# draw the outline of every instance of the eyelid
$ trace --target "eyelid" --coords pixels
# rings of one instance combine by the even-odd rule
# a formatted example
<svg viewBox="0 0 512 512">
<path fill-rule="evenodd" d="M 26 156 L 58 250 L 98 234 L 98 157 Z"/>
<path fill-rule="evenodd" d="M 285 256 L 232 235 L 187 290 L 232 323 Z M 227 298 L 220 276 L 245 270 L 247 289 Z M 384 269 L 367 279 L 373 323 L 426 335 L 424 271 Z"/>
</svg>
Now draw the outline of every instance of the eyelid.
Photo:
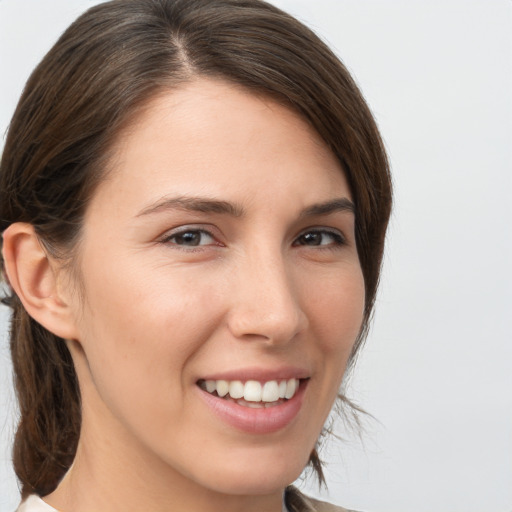
<svg viewBox="0 0 512 512">
<path fill-rule="evenodd" d="M 213 227 L 206 228 L 204 224 L 190 224 L 188 225 L 184 225 L 168 230 L 159 237 L 158 238 L 159 243 L 172 245 L 176 247 L 182 248 L 187 250 L 196 249 L 200 247 L 217 246 L 225 245 L 219 240 L 219 236 L 215 234 Z M 189 246 L 172 243 L 171 240 L 175 237 L 186 233 L 191 232 L 202 233 L 210 237 L 216 243 L 212 243 L 196 246 Z"/>
<path fill-rule="evenodd" d="M 196 249 L 201 247 L 222 246 L 226 245 L 220 239 L 221 237 L 214 226 L 202 224 L 189 224 L 170 229 L 157 238 L 157 243 L 167 244 L 188 250 Z M 321 244 L 317 246 L 311 245 L 310 247 L 322 248 L 326 249 L 340 247 L 348 244 L 347 238 L 342 230 L 338 228 L 323 226 L 312 226 L 301 230 L 293 240 L 292 246 L 308 246 L 299 243 L 299 239 L 303 236 L 309 233 L 321 233 L 332 236 L 334 239 L 333 243 L 325 244 Z M 194 246 L 189 246 L 181 244 L 172 243 L 172 238 L 190 232 L 202 233 L 210 237 L 214 241 L 211 243 Z"/>
<path fill-rule="evenodd" d="M 298 234 L 294 240 L 292 245 L 296 246 L 299 239 L 303 236 L 309 233 L 324 233 L 332 236 L 339 239 L 335 243 L 331 244 L 314 246 L 313 244 L 311 247 L 324 248 L 330 248 L 343 246 L 348 244 L 347 238 L 343 232 L 343 231 L 337 228 L 322 226 L 313 226 L 303 230 Z"/>
</svg>

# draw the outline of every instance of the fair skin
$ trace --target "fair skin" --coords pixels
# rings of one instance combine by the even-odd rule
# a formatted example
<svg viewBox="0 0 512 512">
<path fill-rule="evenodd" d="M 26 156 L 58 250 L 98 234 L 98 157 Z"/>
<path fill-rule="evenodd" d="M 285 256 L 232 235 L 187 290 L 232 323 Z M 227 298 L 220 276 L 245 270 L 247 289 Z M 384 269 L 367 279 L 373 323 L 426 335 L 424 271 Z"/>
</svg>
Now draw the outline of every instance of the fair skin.
<svg viewBox="0 0 512 512">
<path fill-rule="evenodd" d="M 60 511 L 239 511 L 280 512 L 283 488 L 301 474 L 334 401 L 363 316 L 364 283 L 356 249 L 350 191 L 338 161 L 313 130 L 293 111 L 221 81 L 199 79 L 177 90 L 160 94 L 119 138 L 110 173 L 96 191 L 87 210 L 76 264 L 80 278 L 79 285 L 35 244 L 30 226 L 15 224 L 4 234 L 4 252 L 10 280 L 32 315 L 51 330 L 68 340 L 80 383 L 83 412 L 82 432 L 74 465 L 54 493 L 44 499 Z M 289 398 L 251 397 L 235 403 L 235 387 L 223 398 L 205 388 L 218 381 L 252 381 L 273 391 L 288 384 Z M 32 279 L 19 278 L 25 267 L 34 270 Z M 40 298 L 31 302 L 30 289 Z"/>
</svg>

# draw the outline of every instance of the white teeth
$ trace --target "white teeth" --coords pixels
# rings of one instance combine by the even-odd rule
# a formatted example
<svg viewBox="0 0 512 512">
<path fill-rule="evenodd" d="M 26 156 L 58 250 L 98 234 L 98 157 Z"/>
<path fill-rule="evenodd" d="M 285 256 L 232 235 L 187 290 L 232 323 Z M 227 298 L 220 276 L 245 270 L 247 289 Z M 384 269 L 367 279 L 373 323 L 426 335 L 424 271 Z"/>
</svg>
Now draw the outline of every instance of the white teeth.
<svg viewBox="0 0 512 512">
<path fill-rule="evenodd" d="M 209 393 L 213 393 L 216 391 L 218 396 L 237 400 L 240 405 L 260 407 L 261 402 L 265 403 L 265 407 L 269 406 L 278 405 L 280 399 L 290 399 L 295 395 L 300 383 L 298 379 L 293 379 L 279 381 L 275 380 L 269 381 L 262 383 L 254 380 L 250 380 L 244 383 L 242 381 L 210 380 L 203 381 L 202 387 Z"/>
<path fill-rule="evenodd" d="M 259 402 L 263 399 L 261 398 L 262 394 L 262 387 L 260 383 L 254 380 L 245 382 L 244 391 L 244 400 L 252 402 Z"/>
<path fill-rule="evenodd" d="M 287 381 L 287 382 L 285 398 L 288 399 L 292 398 L 294 395 L 298 385 L 298 381 L 295 380 L 297 379 L 291 379 Z"/>
<path fill-rule="evenodd" d="M 243 397 L 244 395 L 244 384 L 240 381 L 231 381 L 229 385 L 229 395 L 234 399 L 239 399 Z"/>
<path fill-rule="evenodd" d="M 241 400 L 236 400 L 236 403 L 243 406 L 251 408 L 261 408 L 265 406 L 265 404 L 261 402 L 253 402 L 255 401 L 250 402 L 243 399 L 239 399 Z"/>
<path fill-rule="evenodd" d="M 266 402 L 276 402 L 279 398 L 279 386 L 277 381 L 269 381 L 264 384 L 261 395 L 261 401 Z"/>
<path fill-rule="evenodd" d="M 209 393 L 213 393 L 216 389 L 216 381 L 211 380 L 207 380 L 205 383 L 206 385 L 206 389 Z"/>
<path fill-rule="evenodd" d="M 216 388 L 217 394 L 221 397 L 223 397 L 228 394 L 229 390 L 229 382 L 224 380 L 220 380 L 216 381 Z M 213 391 L 209 392 L 211 391 L 208 392 L 213 393 Z"/>
<path fill-rule="evenodd" d="M 278 387 L 279 391 L 279 397 L 281 398 L 285 398 L 287 385 L 287 380 L 286 382 L 285 380 L 280 382 Z"/>
</svg>

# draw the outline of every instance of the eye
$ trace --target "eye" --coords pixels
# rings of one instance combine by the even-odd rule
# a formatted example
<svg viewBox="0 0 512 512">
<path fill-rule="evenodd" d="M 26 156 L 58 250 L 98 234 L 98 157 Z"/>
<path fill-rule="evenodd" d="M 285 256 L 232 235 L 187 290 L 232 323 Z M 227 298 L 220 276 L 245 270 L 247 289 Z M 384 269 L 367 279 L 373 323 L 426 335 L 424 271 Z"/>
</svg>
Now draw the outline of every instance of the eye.
<svg viewBox="0 0 512 512">
<path fill-rule="evenodd" d="M 187 247 L 194 247 L 210 245 L 217 245 L 215 238 L 207 231 L 199 229 L 192 229 L 188 228 L 168 235 L 162 241 L 163 243 Z"/>
<path fill-rule="evenodd" d="M 312 246 L 310 247 L 320 246 L 324 247 L 345 245 L 345 239 L 341 233 L 333 230 L 319 229 L 314 229 L 302 233 L 293 243 L 294 246 Z"/>
</svg>

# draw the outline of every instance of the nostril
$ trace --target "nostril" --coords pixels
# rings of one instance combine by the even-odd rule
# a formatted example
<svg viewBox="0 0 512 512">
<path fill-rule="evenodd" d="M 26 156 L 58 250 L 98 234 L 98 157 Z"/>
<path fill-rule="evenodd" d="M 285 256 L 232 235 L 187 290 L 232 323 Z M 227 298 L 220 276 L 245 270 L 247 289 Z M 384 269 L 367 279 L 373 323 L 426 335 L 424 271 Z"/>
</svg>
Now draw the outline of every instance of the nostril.
<svg viewBox="0 0 512 512">
<path fill-rule="evenodd" d="M 307 325 L 307 318 L 301 307 L 302 303 L 287 270 L 286 263 L 273 252 L 260 247 L 247 260 L 238 270 L 241 274 L 233 276 L 238 285 L 232 291 L 228 321 L 230 330 L 235 337 L 242 339 L 254 341 L 263 341 L 275 343 L 284 343 L 294 339 L 297 334 L 305 329 Z"/>
<path fill-rule="evenodd" d="M 284 343 L 294 340 L 299 333 L 305 330 L 307 326 L 307 316 L 298 308 L 294 309 L 266 311 L 263 309 L 259 311 L 248 309 L 244 311 L 239 305 L 231 314 L 228 320 L 228 325 L 231 332 L 236 338 L 243 339 L 249 341 L 263 341 L 277 344 Z"/>
</svg>

